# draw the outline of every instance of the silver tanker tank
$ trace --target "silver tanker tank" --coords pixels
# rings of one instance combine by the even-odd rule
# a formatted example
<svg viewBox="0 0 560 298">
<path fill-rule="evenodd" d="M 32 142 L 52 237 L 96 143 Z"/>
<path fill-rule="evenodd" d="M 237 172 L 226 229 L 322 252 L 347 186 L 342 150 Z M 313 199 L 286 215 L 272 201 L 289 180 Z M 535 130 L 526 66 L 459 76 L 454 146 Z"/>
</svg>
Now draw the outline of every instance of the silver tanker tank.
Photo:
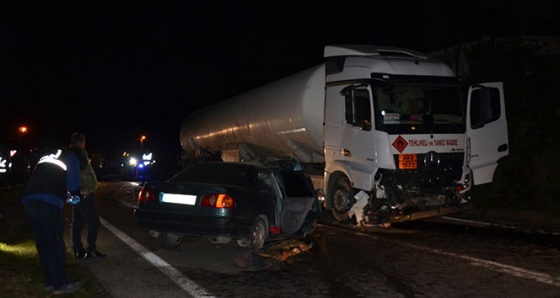
<svg viewBox="0 0 560 298">
<path fill-rule="evenodd" d="M 284 155 L 293 157 L 304 163 L 323 162 L 323 122 L 325 87 L 325 63 L 303 71 L 201 109 L 192 113 L 183 121 L 180 132 L 181 145 L 184 152 L 192 154 L 198 150 L 220 151 L 230 149 L 243 144 L 255 145 L 276 151 Z"/>
</svg>

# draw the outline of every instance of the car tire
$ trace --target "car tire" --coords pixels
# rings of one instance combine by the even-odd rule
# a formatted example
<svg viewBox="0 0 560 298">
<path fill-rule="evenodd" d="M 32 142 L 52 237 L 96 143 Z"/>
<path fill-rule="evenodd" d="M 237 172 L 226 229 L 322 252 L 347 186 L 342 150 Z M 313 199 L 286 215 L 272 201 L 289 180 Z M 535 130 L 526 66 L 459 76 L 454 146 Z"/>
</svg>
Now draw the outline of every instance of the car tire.
<svg viewBox="0 0 560 298">
<path fill-rule="evenodd" d="M 269 224 L 267 218 L 263 215 L 259 215 L 255 220 L 251 229 L 249 237 L 242 239 L 238 239 L 237 242 L 238 246 L 242 247 L 246 247 L 250 249 L 259 249 L 263 247 L 265 242 L 268 237 Z"/>
<path fill-rule="evenodd" d="M 183 239 L 182 235 L 169 232 L 159 232 L 158 236 L 157 237 L 158 242 L 158 246 L 162 248 L 173 249 L 178 248 L 181 244 Z"/>
<path fill-rule="evenodd" d="M 308 225 L 306 230 L 303 236 L 306 237 L 315 231 L 317 224 L 318 220 L 316 219 L 315 219 Z"/>
<path fill-rule="evenodd" d="M 232 241 L 231 237 L 223 236 L 209 236 L 208 239 L 210 243 L 217 245 L 223 244 L 227 244 Z"/>
<path fill-rule="evenodd" d="M 332 189 L 329 193 L 331 198 L 332 208 L 332 213 L 335 218 L 338 222 L 345 222 L 349 220 L 348 212 L 353 205 L 356 201 L 354 197 L 353 191 L 348 178 L 344 175 L 338 175 L 335 179 Z"/>
</svg>

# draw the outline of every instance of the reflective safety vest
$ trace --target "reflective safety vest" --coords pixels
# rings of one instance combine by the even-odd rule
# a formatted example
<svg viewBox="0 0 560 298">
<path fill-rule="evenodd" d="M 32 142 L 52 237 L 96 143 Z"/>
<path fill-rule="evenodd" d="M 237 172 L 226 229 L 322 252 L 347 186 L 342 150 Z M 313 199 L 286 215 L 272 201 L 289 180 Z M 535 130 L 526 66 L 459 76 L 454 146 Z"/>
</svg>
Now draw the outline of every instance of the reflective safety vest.
<svg viewBox="0 0 560 298">
<path fill-rule="evenodd" d="M 64 155 L 62 150 L 58 150 L 56 154 L 51 154 L 41 157 L 36 166 L 31 176 L 24 194 L 23 202 L 33 199 L 40 199 L 56 205 L 62 208 L 67 192 L 67 186 L 66 175 L 67 167 L 63 160 Z"/>
<path fill-rule="evenodd" d="M 66 164 L 62 161 L 59 159 L 62 153 L 62 150 L 59 149 L 56 154 L 51 154 L 44 156 L 40 158 L 37 164 L 46 163 L 50 163 L 58 166 L 65 171 L 67 170 Z"/>
</svg>

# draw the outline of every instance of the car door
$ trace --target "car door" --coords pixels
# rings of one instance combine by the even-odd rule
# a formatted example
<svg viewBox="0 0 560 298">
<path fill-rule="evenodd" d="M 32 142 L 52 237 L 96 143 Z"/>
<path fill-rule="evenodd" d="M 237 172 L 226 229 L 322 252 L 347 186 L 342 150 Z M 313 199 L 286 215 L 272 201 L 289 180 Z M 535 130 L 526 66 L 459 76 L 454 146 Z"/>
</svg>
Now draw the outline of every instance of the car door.
<svg viewBox="0 0 560 298">
<path fill-rule="evenodd" d="M 283 193 L 284 193 L 284 197 L 281 215 L 281 223 L 280 227 L 283 234 L 293 234 L 299 231 L 305 222 L 314 202 L 316 199 L 312 190 L 301 175 L 290 171 L 280 173 L 277 177 Z"/>
<path fill-rule="evenodd" d="M 475 185 L 485 184 L 491 182 L 499 159 L 509 154 L 507 125 L 505 105 L 502 82 L 496 82 L 492 83 L 485 83 L 470 86 L 468 94 L 467 107 L 467 162 L 473 173 L 473 181 Z"/>
</svg>

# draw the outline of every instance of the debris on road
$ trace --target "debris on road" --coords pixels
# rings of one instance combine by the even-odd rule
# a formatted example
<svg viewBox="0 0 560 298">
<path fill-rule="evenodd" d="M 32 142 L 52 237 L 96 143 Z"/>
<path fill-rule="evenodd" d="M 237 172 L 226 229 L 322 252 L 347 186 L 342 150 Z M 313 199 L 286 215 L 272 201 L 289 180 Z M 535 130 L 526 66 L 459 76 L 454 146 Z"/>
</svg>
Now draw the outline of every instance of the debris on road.
<svg viewBox="0 0 560 298">
<path fill-rule="evenodd" d="M 275 267 L 281 264 L 291 257 L 307 251 L 312 248 L 312 243 L 308 244 L 302 241 L 294 239 L 289 239 L 261 249 L 255 250 L 248 250 L 238 256 L 235 260 L 236 265 L 242 268 Z"/>
</svg>

